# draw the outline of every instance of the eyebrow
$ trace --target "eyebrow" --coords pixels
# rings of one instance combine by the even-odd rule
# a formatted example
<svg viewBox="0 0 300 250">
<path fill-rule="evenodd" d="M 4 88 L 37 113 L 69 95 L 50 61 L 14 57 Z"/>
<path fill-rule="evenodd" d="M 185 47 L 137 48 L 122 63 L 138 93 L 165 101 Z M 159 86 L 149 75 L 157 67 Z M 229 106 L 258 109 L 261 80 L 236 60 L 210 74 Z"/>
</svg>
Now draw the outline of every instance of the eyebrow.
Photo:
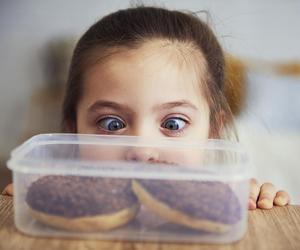
<svg viewBox="0 0 300 250">
<path fill-rule="evenodd" d="M 190 108 L 194 110 L 198 110 L 198 108 L 193 104 L 189 101 L 187 100 L 179 100 L 181 101 L 170 102 L 158 105 L 156 105 L 153 109 L 153 110 L 166 109 L 170 109 L 178 107 L 181 107 Z"/>
<path fill-rule="evenodd" d="M 98 100 L 100 101 L 97 101 L 88 108 L 88 112 L 92 112 L 91 113 L 95 112 L 99 109 L 104 108 L 111 108 L 117 110 L 126 111 L 127 113 L 131 113 L 133 112 L 129 106 L 128 105 L 120 104 L 116 102 L 102 100 Z M 153 107 L 153 111 L 157 111 L 163 109 L 173 109 L 171 108 L 181 107 L 190 108 L 194 110 L 198 110 L 198 108 L 188 100 L 182 100 L 178 101 L 170 102 L 166 103 L 157 105 Z"/>
<path fill-rule="evenodd" d="M 116 110 L 120 110 L 130 112 L 132 112 L 129 106 L 125 105 L 110 101 L 100 100 L 98 101 L 97 101 L 88 108 L 88 112 L 95 112 L 99 109 L 104 108 L 111 108 Z"/>
</svg>

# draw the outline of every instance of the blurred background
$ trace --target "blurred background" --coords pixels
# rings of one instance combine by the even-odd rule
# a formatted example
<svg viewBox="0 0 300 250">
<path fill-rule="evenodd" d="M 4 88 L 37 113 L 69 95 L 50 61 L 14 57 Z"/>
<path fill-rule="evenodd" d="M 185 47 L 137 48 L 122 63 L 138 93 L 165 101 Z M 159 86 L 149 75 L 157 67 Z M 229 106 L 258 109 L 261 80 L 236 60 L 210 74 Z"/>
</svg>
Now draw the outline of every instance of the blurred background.
<svg viewBox="0 0 300 250">
<path fill-rule="evenodd" d="M 133 4 L 139 3 L 195 12 L 204 10 L 209 11 L 209 16 L 201 12 L 197 15 L 209 22 L 227 54 L 227 80 L 226 93 L 235 115 L 241 141 L 250 152 L 253 164 L 256 168 L 256 176 L 261 181 L 272 181 L 278 188 L 287 190 L 292 195 L 292 203 L 300 204 L 300 80 L 300 0 L 255 0 L 251 1 L 231 0 L 224 1 L 212 0 L 133 1 L 119 0 L 106 1 L 90 0 L 41 1 L 35 0 L 19 1 L 0 0 L 0 7 L 0 138 L 0 190 L 11 181 L 11 175 L 5 164 L 12 149 L 34 134 L 43 133 L 59 132 L 62 94 L 71 53 L 76 41 L 88 27 L 104 15 L 122 8 L 126 8 Z"/>
</svg>

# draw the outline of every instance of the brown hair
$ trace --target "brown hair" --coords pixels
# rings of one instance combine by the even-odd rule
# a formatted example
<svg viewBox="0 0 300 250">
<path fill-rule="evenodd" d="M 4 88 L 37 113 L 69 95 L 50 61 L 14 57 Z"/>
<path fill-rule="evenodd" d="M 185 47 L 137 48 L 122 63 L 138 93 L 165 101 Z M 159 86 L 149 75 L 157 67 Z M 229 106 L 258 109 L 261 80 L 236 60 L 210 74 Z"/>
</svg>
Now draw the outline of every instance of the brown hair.
<svg viewBox="0 0 300 250">
<path fill-rule="evenodd" d="M 88 29 L 78 42 L 75 48 L 70 67 L 68 79 L 63 106 L 63 115 L 62 126 L 64 131 L 71 132 L 76 132 L 76 114 L 77 106 L 83 92 L 83 75 L 90 65 L 89 58 L 97 53 L 98 59 L 110 50 L 117 48 L 137 48 L 146 40 L 157 38 L 173 41 L 182 42 L 191 44 L 199 50 L 206 60 L 207 68 L 207 75 L 205 81 L 204 95 L 207 100 L 210 110 L 210 137 L 220 137 L 220 131 L 232 121 L 232 116 L 228 105 L 224 96 L 224 56 L 221 48 L 214 34 L 207 24 L 202 21 L 195 15 L 176 11 L 167 10 L 163 8 L 141 6 L 117 11 L 102 18 Z"/>
</svg>

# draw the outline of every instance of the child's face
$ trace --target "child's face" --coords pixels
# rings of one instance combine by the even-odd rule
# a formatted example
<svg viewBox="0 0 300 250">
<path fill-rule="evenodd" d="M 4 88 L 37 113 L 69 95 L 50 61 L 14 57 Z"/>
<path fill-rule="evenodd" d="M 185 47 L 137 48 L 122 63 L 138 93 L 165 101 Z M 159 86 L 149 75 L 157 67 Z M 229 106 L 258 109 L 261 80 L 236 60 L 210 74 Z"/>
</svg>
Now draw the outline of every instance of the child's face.
<svg viewBox="0 0 300 250">
<path fill-rule="evenodd" d="M 199 81 L 203 76 L 196 74 L 201 74 L 201 70 L 197 69 L 193 66 L 196 62 L 189 59 L 187 53 L 191 53 L 185 48 L 181 48 L 180 45 L 172 44 L 165 45 L 162 41 L 146 42 L 141 48 L 134 50 L 127 50 L 111 56 L 104 62 L 94 66 L 85 74 L 83 94 L 77 110 L 77 132 L 81 133 L 142 136 L 159 137 L 181 137 L 197 139 L 203 139 L 208 137 L 209 129 L 209 116 L 208 105 L 200 90 Z"/>
<path fill-rule="evenodd" d="M 199 80 L 203 78 L 201 74 L 201 67 L 197 69 L 193 66 L 196 62 L 191 59 L 190 53 L 183 45 L 169 44 L 159 41 L 147 42 L 141 47 L 135 50 L 129 50 L 123 51 L 109 57 L 105 61 L 94 66 L 85 73 L 83 95 L 79 103 L 77 111 L 77 132 L 82 133 L 114 135 L 128 135 L 154 137 L 177 137 L 190 138 L 195 140 L 208 138 L 209 132 L 209 111 L 207 103 L 200 89 Z M 203 60 L 199 52 L 199 61 Z"/>
</svg>

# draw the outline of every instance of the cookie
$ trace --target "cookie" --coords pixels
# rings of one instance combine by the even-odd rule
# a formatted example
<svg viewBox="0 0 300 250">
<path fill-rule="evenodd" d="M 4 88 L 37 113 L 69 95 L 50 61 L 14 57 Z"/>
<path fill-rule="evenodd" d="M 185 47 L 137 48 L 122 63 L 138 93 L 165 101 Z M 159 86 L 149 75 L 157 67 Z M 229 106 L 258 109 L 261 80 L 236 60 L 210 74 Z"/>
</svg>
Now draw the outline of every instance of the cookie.
<svg viewBox="0 0 300 250">
<path fill-rule="evenodd" d="M 131 180 L 122 179 L 78 176 L 57 176 L 51 175 L 43 177 L 32 183 L 27 192 L 26 201 L 33 216 L 39 221 L 51 226 L 63 229 L 86 232 L 95 231 L 104 231 L 119 227 L 127 223 L 135 217 L 139 209 L 138 201 L 131 189 Z"/>
<path fill-rule="evenodd" d="M 228 185 L 221 182 L 213 181 L 189 181 L 167 180 L 133 180 L 132 187 L 134 192 L 142 204 L 162 218 L 170 222 L 191 228 L 208 232 L 221 233 L 226 232 L 241 219 L 241 209 L 239 201 L 235 194 Z"/>
</svg>

